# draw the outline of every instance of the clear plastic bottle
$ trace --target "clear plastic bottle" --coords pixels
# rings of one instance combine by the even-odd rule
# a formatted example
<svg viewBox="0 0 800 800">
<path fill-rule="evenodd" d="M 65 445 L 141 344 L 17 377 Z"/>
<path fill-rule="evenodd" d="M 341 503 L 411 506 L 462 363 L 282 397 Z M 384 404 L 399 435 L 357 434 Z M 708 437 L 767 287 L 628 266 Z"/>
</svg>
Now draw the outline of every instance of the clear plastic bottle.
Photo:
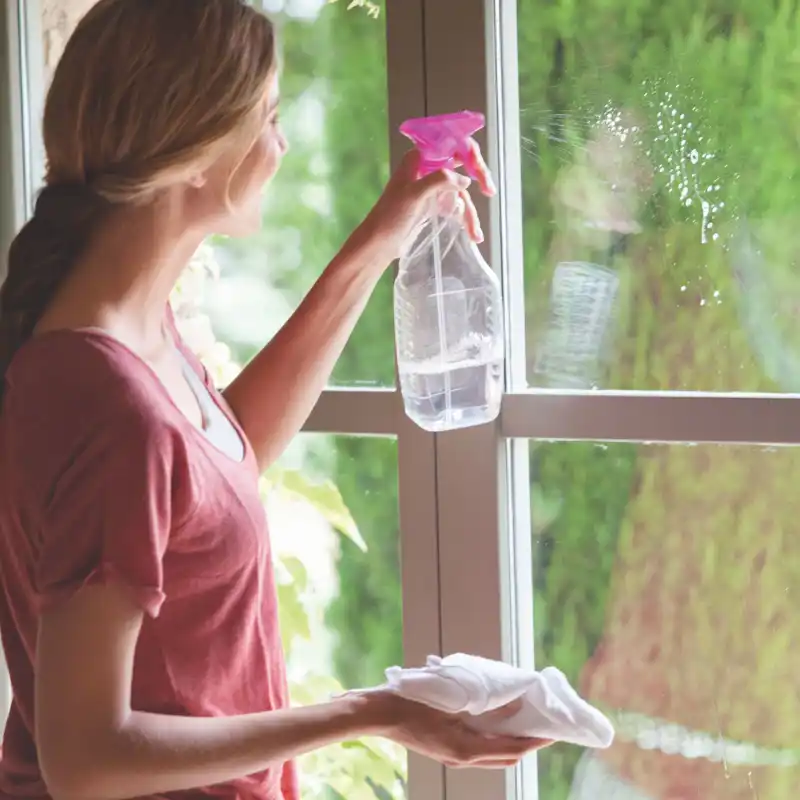
<svg viewBox="0 0 800 800">
<path fill-rule="evenodd" d="M 399 375 L 406 414 L 423 429 L 438 432 L 483 424 L 494 420 L 499 414 L 502 395 L 504 350 L 500 283 L 464 229 L 458 214 L 445 214 L 438 203 L 400 262 L 394 297 L 396 341 Z M 452 166 L 456 160 L 469 169 L 469 138 L 484 125 L 484 116 L 470 112 L 407 121 L 401 128 L 422 153 L 421 175 Z"/>
</svg>

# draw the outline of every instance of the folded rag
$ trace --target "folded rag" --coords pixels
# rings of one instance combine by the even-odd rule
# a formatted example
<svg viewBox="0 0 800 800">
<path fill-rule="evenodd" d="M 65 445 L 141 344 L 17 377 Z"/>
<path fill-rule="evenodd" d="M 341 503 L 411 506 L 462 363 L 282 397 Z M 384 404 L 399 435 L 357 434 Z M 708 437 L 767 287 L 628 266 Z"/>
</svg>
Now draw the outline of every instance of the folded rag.
<svg viewBox="0 0 800 800">
<path fill-rule="evenodd" d="M 581 698 L 558 669 L 549 667 L 539 672 L 521 669 L 505 663 L 465 654 L 454 654 L 446 657 L 429 656 L 426 667 L 407 669 L 392 667 L 385 671 L 389 689 L 407 698 L 449 713 L 467 713 L 474 716 L 471 726 L 488 733 L 549 739 L 591 748 L 608 748 L 614 740 L 614 730 L 611 723 L 604 715 Z M 523 702 L 520 712 L 506 719 L 486 718 L 485 714 L 520 698 Z"/>
</svg>

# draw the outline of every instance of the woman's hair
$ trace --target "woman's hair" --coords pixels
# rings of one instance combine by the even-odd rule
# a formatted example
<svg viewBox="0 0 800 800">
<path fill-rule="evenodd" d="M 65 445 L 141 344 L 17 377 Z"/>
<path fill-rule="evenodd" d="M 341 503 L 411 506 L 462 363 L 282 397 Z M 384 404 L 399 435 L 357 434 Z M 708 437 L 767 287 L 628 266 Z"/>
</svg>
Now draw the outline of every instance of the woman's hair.
<svg viewBox="0 0 800 800">
<path fill-rule="evenodd" d="M 0 293 L 0 401 L 5 373 L 16 351 L 25 342 L 75 261 L 86 248 L 97 225 L 115 205 L 145 204 L 162 190 L 209 166 L 239 137 L 255 139 L 262 122 L 268 85 L 276 66 L 274 31 L 271 22 L 242 0 L 99 0 L 77 25 L 56 68 L 45 105 L 43 131 L 47 168 L 45 184 L 37 199 L 34 215 L 13 241 L 9 249 L 7 277 Z"/>
</svg>

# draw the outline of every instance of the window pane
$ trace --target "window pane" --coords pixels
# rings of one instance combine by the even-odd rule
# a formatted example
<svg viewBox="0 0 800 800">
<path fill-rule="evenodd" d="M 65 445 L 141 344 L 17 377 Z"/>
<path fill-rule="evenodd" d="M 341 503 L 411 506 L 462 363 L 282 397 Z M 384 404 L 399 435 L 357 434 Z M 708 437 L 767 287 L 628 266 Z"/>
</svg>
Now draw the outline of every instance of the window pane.
<svg viewBox="0 0 800 800">
<path fill-rule="evenodd" d="M 349 10 L 346 0 L 331 5 L 323 0 L 268 0 L 260 4 L 280 26 L 282 58 L 282 124 L 291 146 L 280 171 L 264 193 L 262 231 L 246 239 L 215 238 L 212 243 L 220 268 L 220 279 L 205 301 L 217 335 L 232 348 L 238 362 L 245 362 L 276 332 L 380 194 L 389 173 L 386 73 L 385 16 L 371 14 L 368 7 Z M 386 273 L 333 374 L 334 385 L 394 385 L 394 358 L 391 274 Z M 97 0 L 39 0 L 43 28 L 44 82 L 48 82 L 64 44 L 77 21 Z"/>
<path fill-rule="evenodd" d="M 797 3 L 728 2 L 703 4 L 652 0 L 563 5 L 541 0 L 517 0 L 525 231 L 525 273 L 528 328 L 528 383 L 535 386 L 651 390 L 795 392 L 800 388 L 800 333 L 796 322 L 800 299 L 797 214 L 800 201 L 796 100 L 800 83 L 796 60 L 799 13 Z"/>
<path fill-rule="evenodd" d="M 539 758 L 540 798 L 549 800 L 702 798 L 706 800 L 783 800 L 793 796 L 800 773 L 800 720 L 793 701 L 800 690 L 797 666 L 800 642 L 798 571 L 800 543 L 796 535 L 800 498 L 795 488 L 800 476 L 800 450 L 735 446 L 684 446 L 580 443 L 530 443 L 536 661 L 538 666 L 557 665 L 590 701 L 607 712 L 617 725 L 617 741 L 610 750 L 596 755 L 557 745 Z"/>
<path fill-rule="evenodd" d="M 397 490 L 397 444 L 391 439 L 302 434 L 269 480 L 272 489 L 267 500 L 277 561 L 283 632 L 289 659 L 289 677 L 294 701 L 300 704 L 324 701 L 343 688 L 356 688 L 383 683 L 385 668 L 403 662 Z M 351 800 L 402 800 L 405 796 L 406 752 L 384 739 L 369 739 L 356 746 L 334 746 L 311 754 L 300 762 L 305 799 L 326 800 L 341 797 Z"/>
</svg>

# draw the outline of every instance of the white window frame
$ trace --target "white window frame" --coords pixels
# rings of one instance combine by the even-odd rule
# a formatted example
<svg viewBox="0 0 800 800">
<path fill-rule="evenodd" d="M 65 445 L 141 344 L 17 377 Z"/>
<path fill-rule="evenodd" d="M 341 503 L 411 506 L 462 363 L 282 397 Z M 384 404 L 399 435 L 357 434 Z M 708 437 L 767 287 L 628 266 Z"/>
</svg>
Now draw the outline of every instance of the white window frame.
<svg viewBox="0 0 800 800">
<path fill-rule="evenodd" d="M 800 445 L 800 395 L 529 391 L 526 387 L 517 58 L 516 0 L 385 0 L 387 23 L 389 121 L 393 164 L 407 148 L 396 129 L 405 118 L 465 108 L 485 111 L 489 122 L 483 144 L 503 190 L 492 204 L 476 197 L 481 214 L 491 222 L 486 251 L 504 280 L 508 302 L 508 387 L 499 421 L 484 427 L 437 435 L 422 432 L 405 417 L 397 389 L 326 389 L 304 429 L 310 432 L 398 437 L 404 654 L 407 664 L 420 664 L 427 654 L 463 651 L 533 665 L 533 606 L 527 439 L 781 445 Z M 0 148 L 12 154 L 10 196 L 1 208 L 13 208 L 11 224 L 17 228 L 28 213 L 42 170 L 41 146 L 29 127 L 38 125 L 42 103 L 41 38 L 34 0 L 3 0 L 10 63 L 0 66 L 0 80 L 7 75 L 10 102 L 11 142 L 0 137 Z M 535 759 L 527 760 L 519 772 L 447 771 L 412 754 L 409 760 L 410 800 L 482 800 L 507 797 L 517 800 L 538 800 Z"/>
<path fill-rule="evenodd" d="M 24 113 L 25 103 L 22 95 L 26 84 L 22 72 L 23 62 L 20 47 L 21 38 L 19 34 L 18 18 L 11 0 L 5 0 L 0 6 L 0 41 L 2 45 L 0 63 L 0 101 L 4 105 L 0 110 L 0 164 L 8 164 L 11 168 L 2 170 L 0 176 L 0 190 L 2 197 L 0 204 L 0 244 L 7 246 L 13 232 L 21 225 L 25 218 L 25 154 L 23 144 L 26 123 Z M 4 275 L 4 258 L 0 263 L 0 281 Z"/>
</svg>

